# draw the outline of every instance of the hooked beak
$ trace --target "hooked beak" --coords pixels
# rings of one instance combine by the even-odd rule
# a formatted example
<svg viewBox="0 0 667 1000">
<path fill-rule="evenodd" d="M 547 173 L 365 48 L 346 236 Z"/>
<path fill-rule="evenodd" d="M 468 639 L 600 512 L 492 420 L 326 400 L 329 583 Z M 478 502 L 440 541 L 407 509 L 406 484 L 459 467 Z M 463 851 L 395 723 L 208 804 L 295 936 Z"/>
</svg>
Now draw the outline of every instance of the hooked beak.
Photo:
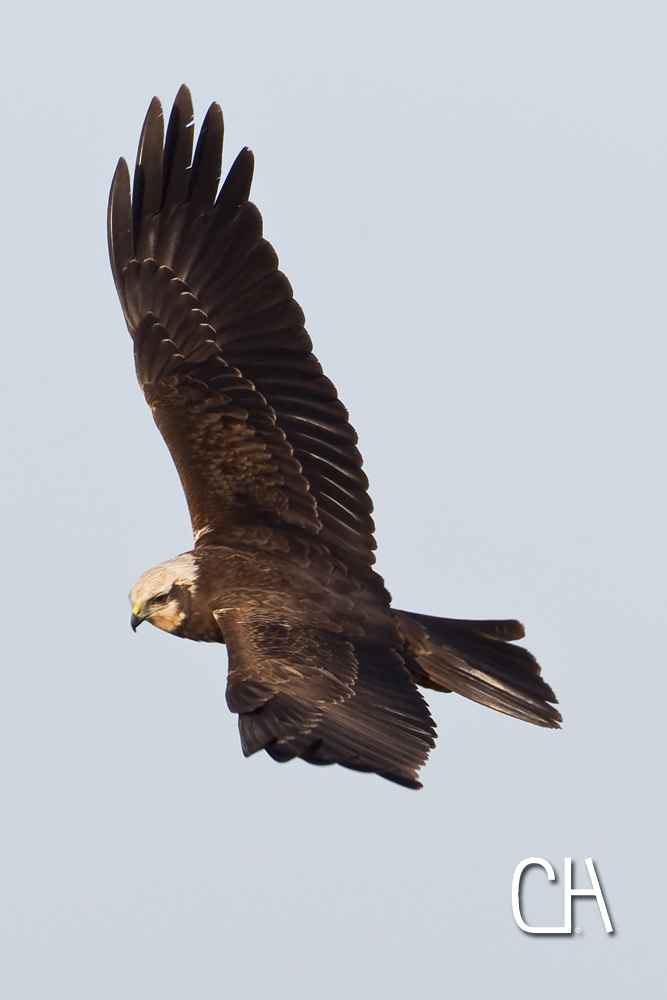
<svg viewBox="0 0 667 1000">
<path fill-rule="evenodd" d="M 139 605 L 135 603 L 132 613 L 130 622 L 133 632 L 136 632 L 137 627 L 145 620 L 141 615 L 141 610 Z"/>
</svg>

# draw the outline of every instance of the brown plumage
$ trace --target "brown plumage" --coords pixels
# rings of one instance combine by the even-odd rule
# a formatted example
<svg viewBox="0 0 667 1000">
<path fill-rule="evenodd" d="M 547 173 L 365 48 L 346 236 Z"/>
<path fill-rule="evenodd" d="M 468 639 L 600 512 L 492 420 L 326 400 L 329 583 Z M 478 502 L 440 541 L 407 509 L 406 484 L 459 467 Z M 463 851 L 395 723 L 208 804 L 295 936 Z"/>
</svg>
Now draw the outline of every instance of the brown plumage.
<svg viewBox="0 0 667 1000">
<path fill-rule="evenodd" d="M 162 108 L 154 98 L 141 135 L 132 192 L 127 164 L 121 159 L 113 179 L 109 206 L 109 246 L 114 279 L 134 344 L 137 377 L 180 474 L 195 534 L 195 549 L 144 574 L 133 591 L 133 627 L 145 620 L 183 637 L 226 643 L 229 657 L 228 705 L 238 715 L 244 754 L 264 749 L 279 762 L 294 758 L 374 772 L 409 787 L 421 787 L 416 775 L 434 744 L 435 727 L 417 685 L 458 694 L 540 726 L 559 728 L 555 697 L 530 652 L 508 643 L 524 635 L 520 622 L 454 621 L 393 610 L 381 577 L 375 572 L 372 509 L 356 437 L 346 410 L 313 354 L 303 317 L 271 246 L 263 239 L 260 213 L 248 200 L 253 168 L 250 150 L 241 151 L 219 192 L 223 130 L 221 110 L 215 103 L 207 113 L 193 157 L 192 105 L 188 89 L 180 88 L 164 140 Z"/>
</svg>

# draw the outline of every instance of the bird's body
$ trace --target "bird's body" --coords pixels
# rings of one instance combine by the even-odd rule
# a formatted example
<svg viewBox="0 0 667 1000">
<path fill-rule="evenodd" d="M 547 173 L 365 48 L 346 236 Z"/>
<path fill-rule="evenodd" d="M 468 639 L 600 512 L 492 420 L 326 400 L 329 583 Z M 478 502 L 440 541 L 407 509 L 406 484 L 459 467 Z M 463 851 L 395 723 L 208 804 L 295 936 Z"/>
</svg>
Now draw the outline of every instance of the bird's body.
<svg viewBox="0 0 667 1000">
<path fill-rule="evenodd" d="M 222 143 L 222 117 L 216 104 L 209 110 L 192 160 L 192 108 L 186 87 L 177 96 L 164 145 L 159 102 L 151 103 L 140 144 L 132 196 L 125 161 L 119 163 L 110 197 L 109 238 L 114 277 L 134 344 L 137 374 L 157 424 L 174 458 L 188 501 L 195 539 L 194 549 L 144 573 L 132 592 L 134 628 L 144 619 L 180 637 L 227 644 L 229 657 L 228 706 L 238 715 L 244 753 L 264 749 L 281 762 L 297 756 L 316 764 L 338 763 L 357 770 L 372 771 L 409 787 L 420 787 L 415 775 L 434 744 L 435 728 L 417 685 L 455 692 L 540 726 L 557 727 L 560 716 L 550 703 L 556 700 L 530 653 L 507 642 L 524 634 L 519 622 L 468 622 L 431 618 L 394 610 L 382 579 L 374 570 L 372 509 L 355 434 L 335 389 L 314 357 L 301 312 L 271 247 L 261 236 L 261 217 L 248 199 L 253 161 L 248 149 L 239 155 L 217 197 Z"/>
</svg>

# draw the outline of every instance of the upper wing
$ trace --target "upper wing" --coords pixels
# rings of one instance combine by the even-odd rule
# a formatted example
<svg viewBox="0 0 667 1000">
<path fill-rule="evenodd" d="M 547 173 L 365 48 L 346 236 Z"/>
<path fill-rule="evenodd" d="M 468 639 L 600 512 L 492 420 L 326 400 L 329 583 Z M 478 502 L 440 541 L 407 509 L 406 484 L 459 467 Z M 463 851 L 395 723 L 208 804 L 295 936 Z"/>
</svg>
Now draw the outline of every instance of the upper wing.
<svg viewBox="0 0 667 1000">
<path fill-rule="evenodd" d="M 219 347 L 219 362 L 242 381 L 245 395 L 254 392 L 252 412 L 248 411 L 246 424 L 267 449 L 266 461 L 275 463 L 279 436 L 297 461 L 290 471 L 289 510 L 297 510 L 331 552 L 355 573 L 370 577 L 374 554 L 372 507 L 354 430 L 332 384 L 324 375 L 303 325 L 304 317 L 272 248 L 263 238 L 260 212 L 248 200 L 253 168 L 252 154 L 246 148 L 239 154 L 216 198 L 221 168 L 223 124 L 220 108 L 214 103 L 207 113 L 193 158 L 192 104 L 188 90 L 182 86 L 173 107 L 164 144 L 162 108 L 156 98 L 151 103 L 140 139 L 132 195 L 125 161 L 120 161 L 112 186 L 109 208 L 109 242 L 114 280 L 141 359 L 145 331 L 158 325 L 179 354 L 191 346 L 192 327 L 207 328 L 206 336 Z M 181 418 L 172 407 L 169 418 L 154 411 L 183 479 L 194 523 L 203 491 L 212 509 L 222 485 L 221 473 L 207 481 L 201 463 L 195 477 L 179 428 Z M 210 532 L 202 533 L 198 544 L 216 540 Z M 308 514 L 303 492 L 304 485 L 313 506 Z M 302 470 L 302 484 L 297 490 L 295 467 Z M 160 406 L 168 408 L 167 394 L 160 392 Z M 198 477 L 198 486 L 188 491 L 188 481 Z M 231 454 L 222 459 L 225 469 L 232 465 Z M 179 407 L 186 397 L 181 386 Z M 261 429 L 255 420 L 261 411 Z"/>
<path fill-rule="evenodd" d="M 137 374 L 157 424 L 168 445 L 184 487 L 196 539 L 231 540 L 239 530 L 244 537 L 249 526 L 275 526 L 296 525 L 314 535 L 320 530 L 316 507 L 292 452 L 266 403 L 252 385 L 220 358 L 211 327 L 186 314 L 187 323 L 172 324 L 170 334 L 149 310 L 134 332 Z M 147 263 L 136 268 L 139 281 Z M 152 261 L 147 269 L 160 275 Z"/>
</svg>

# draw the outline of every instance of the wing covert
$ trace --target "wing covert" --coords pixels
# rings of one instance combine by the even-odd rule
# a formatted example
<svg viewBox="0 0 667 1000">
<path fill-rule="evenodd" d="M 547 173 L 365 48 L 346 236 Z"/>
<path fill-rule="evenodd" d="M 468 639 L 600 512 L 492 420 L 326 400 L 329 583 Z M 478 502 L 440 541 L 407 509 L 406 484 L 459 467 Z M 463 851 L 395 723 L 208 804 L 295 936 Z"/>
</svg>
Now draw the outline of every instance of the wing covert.
<svg viewBox="0 0 667 1000">
<path fill-rule="evenodd" d="M 315 536 L 319 531 L 316 506 L 308 491 L 299 466 L 263 397 L 239 372 L 224 362 L 212 337 L 213 329 L 201 322 L 192 329 L 183 322 L 172 340 L 153 314 L 148 312 L 138 325 L 134 338 L 137 374 L 159 430 L 166 441 L 180 477 L 188 503 L 195 537 L 219 543 L 227 541 L 246 526 L 295 526 Z"/>
</svg>

